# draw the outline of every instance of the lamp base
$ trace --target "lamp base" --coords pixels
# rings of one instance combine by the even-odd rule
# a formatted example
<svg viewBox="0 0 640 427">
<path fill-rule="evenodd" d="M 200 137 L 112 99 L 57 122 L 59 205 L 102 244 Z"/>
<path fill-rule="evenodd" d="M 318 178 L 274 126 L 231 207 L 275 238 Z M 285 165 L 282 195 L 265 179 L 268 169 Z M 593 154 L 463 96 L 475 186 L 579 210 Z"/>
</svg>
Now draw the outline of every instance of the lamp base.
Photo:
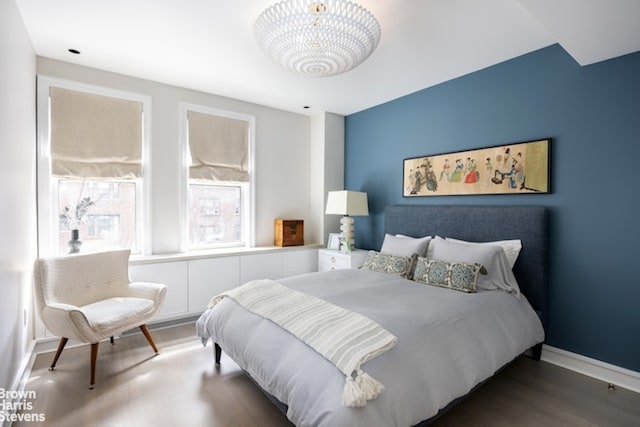
<svg viewBox="0 0 640 427">
<path fill-rule="evenodd" d="M 340 246 L 340 251 L 342 252 L 349 253 L 354 247 L 354 239 L 353 235 L 354 225 L 354 221 L 353 217 L 343 216 L 340 221 L 341 227 L 340 227 L 342 238 Z"/>
</svg>

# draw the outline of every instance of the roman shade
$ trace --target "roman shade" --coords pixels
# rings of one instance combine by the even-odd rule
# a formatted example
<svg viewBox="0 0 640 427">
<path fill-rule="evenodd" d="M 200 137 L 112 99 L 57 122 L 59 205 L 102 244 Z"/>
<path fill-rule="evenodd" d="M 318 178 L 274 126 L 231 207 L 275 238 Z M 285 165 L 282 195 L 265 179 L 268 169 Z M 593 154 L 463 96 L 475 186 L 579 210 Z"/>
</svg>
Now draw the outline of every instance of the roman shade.
<svg viewBox="0 0 640 427">
<path fill-rule="evenodd" d="M 55 87 L 50 87 L 51 115 L 51 143 L 52 175 L 60 177 L 85 178 L 134 178 L 142 176 L 142 118 L 143 106 L 142 102 L 104 96 Z"/>
<path fill-rule="evenodd" d="M 235 119 L 192 111 L 188 111 L 187 115 L 188 121 L 188 137 L 191 160 L 188 176 L 192 179 L 215 181 L 249 182 L 249 122 L 242 120 Z"/>
</svg>

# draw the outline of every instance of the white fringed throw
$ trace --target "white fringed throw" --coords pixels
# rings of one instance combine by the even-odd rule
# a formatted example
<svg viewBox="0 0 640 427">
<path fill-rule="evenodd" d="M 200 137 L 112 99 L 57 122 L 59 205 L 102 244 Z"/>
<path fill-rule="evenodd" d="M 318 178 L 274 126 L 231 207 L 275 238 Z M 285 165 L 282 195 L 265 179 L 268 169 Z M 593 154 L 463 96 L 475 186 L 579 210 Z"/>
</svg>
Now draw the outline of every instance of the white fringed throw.
<svg viewBox="0 0 640 427">
<path fill-rule="evenodd" d="M 368 400 L 375 399 L 384 389 L 383 385 L 360 369 L 362 364 L 390 349 L 396 344 L 397 338 L 384 329 L 377 323 L 358 313 L 352 312 L 320 299 L 286 287 L 268 279 L 253 281 L 218 295 L 211 300 L 209 307 L 213 307 L 225 297 L 231 298 L 246 309 L 272 321 L 301 340 L 335 365 L 346 377 L 343 393 L 343 406 L 364 407 Z"/>
</svg>

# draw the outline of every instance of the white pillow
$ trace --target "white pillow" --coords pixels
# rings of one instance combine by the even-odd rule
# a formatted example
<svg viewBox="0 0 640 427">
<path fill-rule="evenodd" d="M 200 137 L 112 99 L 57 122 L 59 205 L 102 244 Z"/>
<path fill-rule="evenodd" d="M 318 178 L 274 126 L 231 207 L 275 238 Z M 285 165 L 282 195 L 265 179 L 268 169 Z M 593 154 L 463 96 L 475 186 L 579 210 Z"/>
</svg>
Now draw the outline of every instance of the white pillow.
<svg viewBox="0 0 640 427">
<path fill-rule="evenodd" d="M 430 236 L 426 236 L 418 238 L 413 238 L 415 237 L 408 236 L 401 234 L 396 234 L 395 236 L 399 238 L 408 239 L 412 239 L 418 241 L 419 241 L 425 244 L 425 250 L 417 254 L 421 257 L 425 257 L 429 258 L 429 256 L 431 253 L 429 243 L 432 239 L 432 237 Z"/>
<path fill-rule="evenodd" d="M 471 245 L 443 239 L 434 239 L 429 246 L 433 246 L 433 259 L 449 262 L 457 262 L 478 263 L 484 266 L 487 271 L 488 275 L 479 275 L 477 283 L 477 287 L 482 289 L 493 290 L 497 289 L 506 291 L 514 295 L 519 298 L 520 292 L 519 287 L 511 269 L 504 250 L 500 246 L 494 245 Z"/>
<path fill-rule="evenodd" d="M 508 240 L 495 241 L 485 242 L 470 242 L 462 240 L 447 237 L 446 240 L 473 245 L 493 245 L 502 247 L 506 255 L 508 261 L 511 268 L 513 268 L 517 259 L 522 248 L 522 242 L 520 239 Z"/>
<path fill-rule="evenodd" d="M 438 235 L 434 235 L 436 236 L 433 236 L 429 245 L 428 246 L 427 251 L 426 258 L 431 259 L 433 259 L 433 251 L 435 246 L 434 246 L 433 242 L 437 240 L 445 240 L 445 238 Z"/>
<path fill-rule="evenodd" d="M 385 234 L 385 236 L 380 251 L 382 253 L 406 256 L 410 256 L 414 254 L 418 254 L 418 256 L 425 257 L 431 237 L 427 236 L 420 238 L 414 238 L 406 236 Z"/>
</svg>

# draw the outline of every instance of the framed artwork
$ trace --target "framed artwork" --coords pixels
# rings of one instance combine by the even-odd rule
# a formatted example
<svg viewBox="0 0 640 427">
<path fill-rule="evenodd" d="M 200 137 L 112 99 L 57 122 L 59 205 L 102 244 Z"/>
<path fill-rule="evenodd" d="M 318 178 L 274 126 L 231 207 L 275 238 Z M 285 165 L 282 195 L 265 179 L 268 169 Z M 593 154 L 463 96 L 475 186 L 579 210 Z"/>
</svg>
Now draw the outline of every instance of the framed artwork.
<svg viewBox="0 0 640 427">
<path fill-rule="evenodd" d="M 551 138 L 456 152 L 405 159 L 403 163 L 403 197 L 411 197 L 449 195 L 519 194 L 543 194 L 550 193 L 550 150 Z"/>
<path fill-rule="evenodd" d="M 338 233 L 330 233 L 328 239 L 327 248 L 330 249 L 339 250 L 340 246 L 340 234 Z"/>
</svg>

